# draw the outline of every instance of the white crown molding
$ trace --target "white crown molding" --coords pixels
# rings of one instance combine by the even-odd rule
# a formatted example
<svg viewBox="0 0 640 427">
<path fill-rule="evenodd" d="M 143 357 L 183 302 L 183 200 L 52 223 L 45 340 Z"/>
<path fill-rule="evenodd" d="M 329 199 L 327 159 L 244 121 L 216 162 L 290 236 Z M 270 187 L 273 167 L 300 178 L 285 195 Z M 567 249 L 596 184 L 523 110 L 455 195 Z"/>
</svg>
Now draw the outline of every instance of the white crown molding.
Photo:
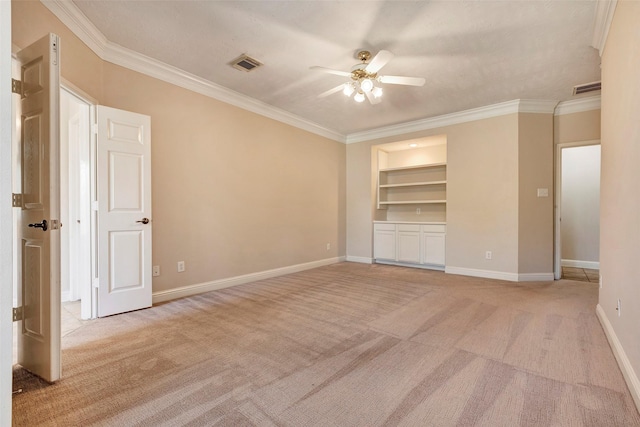
<svg viewBox="0 0 640 427">
<path fill-rule="evenodd" d="M 555 111 L 554 115 L 558 116 L 560 115 L 576 113 L 588 111 L 601 109 L 601 95 L 560 102 L 557 107 Z"/>
<path fill-rule="evenodd" d="M 221 86 L 209 81 L 111 42 L 100 32 L 72 2 L 59 0 L 40 0 L 43 4 L 55 15 L 84 43 L 103 60 L 144 74 L 246 110 L 295 127 L 342 143 L 346 141 L 346 136 L 295 115 Z"/>
<path fill-rule="evenodd" d="M 41 0 L 41 3 L 50 10 L 53 14 L 91 49 L 95 53 L 101 58 L 103 58 L 105 48 L 108 42 L 106 38 L 86 17 L 71 1 L 55 0 Z"/>
<path fill-rule="evenodd" d="M 468 110 L 370 130 L 344 135 L 288 112 L 226 88 L 177 68 L 111 42 L 92 24 L 73 2 L 64 0 L 41 0 L 42 4 L 46 7 L 85 44 L 103 60 L 141 73 L 166 82 L 292 126 L 342 143 L 354 143 L 457 124 L 515 113 L 553 113 L 558 101 L 538 100 L 514 100 Z M 567 114 L 571 108 L 579 108 L 574 112 L 600 108 L 594 107 L 585 100 L 577 100 L 575 106 L 569 107 L 571 101 L 562 104 L 565 112 L 555 114 Z"/>
<path fill-rule="evenodd" d="M 393 125 L 347 135 L 347 144 L 372 140 L 380 138 L 402 135 L 404 134 L 468 122 L 517 113 L 539 113 L 552 114 L 558 102 L 553 100 L 524 100 L 518 99 L 505 102 L 443 115 L 401 124 Z"/>
<path fill-rule="evenodd" d="M 598 50 L 601 57 L 603 55 L 609 30 L 611 25 L 617 4 L 617 0 L 598 0 L 596 4 L 596 10 L 594 26 L 594 32 L 592 42 L 592 46 Z"/>
</svg>

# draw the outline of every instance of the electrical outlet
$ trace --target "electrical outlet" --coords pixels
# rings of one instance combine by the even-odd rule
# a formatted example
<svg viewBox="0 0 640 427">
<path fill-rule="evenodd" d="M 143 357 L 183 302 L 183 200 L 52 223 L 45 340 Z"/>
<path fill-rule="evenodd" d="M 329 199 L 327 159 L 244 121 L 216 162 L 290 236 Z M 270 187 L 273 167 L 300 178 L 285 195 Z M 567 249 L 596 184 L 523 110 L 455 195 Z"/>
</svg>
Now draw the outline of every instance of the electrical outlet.
<svg viewBox="0 0 640 427">
<path fill-rule="evenodd" d="M 180 272 L 184 272 L 185 270 L 185 262 L 183 261 L 179 261 L 177 264 L 177 271 Z"/>
<path fill-rule="evenodd" d="M 329 243 L 326 244 L 326 249 L 327 251 L 331 249 L 331 244 Z"/>
<path fill-rule="evenodd" d="M 159 276 L 160 276 L 160 266 L 153 266 L 152 272 L 152 276 L 156 277 Z"/>
<path fill-rule="evenodd" d="M 490 251 L 486 251 L 485 255 L 485 259 L 490 260 L 492 259 L 492 252 Z"/>
<path fill-rule="evenodd" d="M 619 298 L 617 301 L 617 307 L 616 309 L 618 313 L 618 317 L 622 316 L 621 315 L 621 301 Z"/>
</svg>

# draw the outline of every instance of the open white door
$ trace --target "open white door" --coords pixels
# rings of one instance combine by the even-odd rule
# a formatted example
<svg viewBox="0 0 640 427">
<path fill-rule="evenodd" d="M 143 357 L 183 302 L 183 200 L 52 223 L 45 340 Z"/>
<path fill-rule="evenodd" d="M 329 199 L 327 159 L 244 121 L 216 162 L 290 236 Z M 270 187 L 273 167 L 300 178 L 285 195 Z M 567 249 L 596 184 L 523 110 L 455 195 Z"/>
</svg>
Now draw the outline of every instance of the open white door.
<svg viewBox="0 0 640 427">
<path fill-rule="evenodd" d="M 101 106 L 97 106 L 98 134 L 98 246 L 98 274 L 99 278 L 98 295 L 98 313 L 99 317 L 150 307 L 152 303 L 151 229 L 151 192 L 150 117 L 143 115 Z"/>
<path fill-rule="evenodd" d="M 21 206 L 18 228 L 18 281 L 19 285 L 18 300 L 22 312 L 18 337 L 18 363 L 26 369 L 50 382 L 58 380 L 61 374 L 60 341 L 60 248 L 59 127 L 59 38 L 55 34 L 50 34 L 16 54 L 21 67 L 21 87 L 16 88 L 21 97 L 21 196 L 15 197 L 14 206 Z"/>
</svg>

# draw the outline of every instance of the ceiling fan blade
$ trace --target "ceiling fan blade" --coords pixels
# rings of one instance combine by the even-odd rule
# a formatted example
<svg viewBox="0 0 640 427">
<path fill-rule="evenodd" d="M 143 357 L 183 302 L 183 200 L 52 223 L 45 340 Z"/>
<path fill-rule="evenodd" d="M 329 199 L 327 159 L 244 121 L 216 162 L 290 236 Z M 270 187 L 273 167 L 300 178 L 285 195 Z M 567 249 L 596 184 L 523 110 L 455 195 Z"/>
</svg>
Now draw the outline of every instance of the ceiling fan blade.
<svg viewBox="0 0 640 427">
<path fill-rule="evenodd" d="M 391 60 L 395 55 L 389 51 L 385 50 L 380 50 L 376 55 L 367 65 L 364 70 L 369 73 L 375 73 L 379 70 Z"/>
<path fill-rule="evenodd" d="M 319 66 L 313 66 L 309 69 L 320 71 L 325 73 L 337 75 L 346 77 L 350 77 L 352 73 L 343 71 L 335 70 Z"/>
<path fill-rule="evenodd" d="M 326 97 L 332 94 L 340 91 L 344 89 L 344 84 L 341 84 L 337 86 L 322 93 L 318 95 L 318 98 L 321 98 Z"/>
<path fill-rule="evenodd" d="M 375 97 L 370 91 L 368 92 L 364 92 L 370 103 L 375 105 L 379 103 L 383 100 L 379 97 Z"/>
<path fill-rule="evenodd" d="M 389 84 L 393 84 L 415 86 L 423 86 L 425 83 L 425 78 L 419 77 L 392 76 L 381 76 L 377 79 L 382 83 Z"/>
</svg>

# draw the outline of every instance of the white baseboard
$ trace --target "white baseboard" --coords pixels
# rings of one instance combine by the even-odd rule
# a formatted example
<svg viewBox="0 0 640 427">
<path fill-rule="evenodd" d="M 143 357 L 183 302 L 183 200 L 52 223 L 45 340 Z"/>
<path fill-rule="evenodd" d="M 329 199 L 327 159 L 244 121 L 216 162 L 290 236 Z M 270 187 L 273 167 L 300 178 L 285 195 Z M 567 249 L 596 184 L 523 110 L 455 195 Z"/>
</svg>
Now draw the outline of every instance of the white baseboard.
<svg viewBox="0 0 640 427">
<path fill-rule="evenodd" d="M 577 260 L 561 259 L 561 266 L 566 267 L 584 268 L 589 269 L 595 269 L 599 270 L 599 262 L 595 261 L 585 261 Z"/>
<path fill-rule="evenodd" d="M 347 256 L 346 259 L 347 262 L 354 262 L 358 263 L 371 264 L 373 263 L 373 259 L 369 257 L 349 256 Z"/>
<path fill-rule="evenodd" d="M 631 394 L 637 409 L 640 411 L 640 381 L 633 368 L 609 320 L 603 308 L 598 304 L 596 309 L 596 313 L 600 321 L 618 364 L 622 372 L 623 376 Z"/>
<path fill-rule="evenodd" d="M 518 281 L 522 282 L 543 281 L 551 281 L 555 280 L 554 273 L 552 272 L 550 273 L 522 273 L 518 274 Z"/>
<path fill-rule="evenodd" d="M 547 273 L 512 273 L 496 271 L 465 268 L 461 267 L 445 266 L 445 272 L 449 274 L 455 274 L 476 277 L 486 278 L 518 282 L 545 281 L 550 281 L 554 280 L 554 276 L 553 272 Z"/>
<path fill-rule="evenodd" d="M 405 267 L 418 268 L 423 269 L 440 271 L 444 271 L 444 267 L 438 265 L 424 264 L 408 263 L 391 261 L 383 260 L 375 260 L 375 263 L 380 264 L 391 265 Z"/>
<path fill-rule="evenodd" d="M 70 291 L 61 291 L 61 302 L 66 302 L 70 301 Z"/>
<path fill-rule="evenodd" d="M 347 259 L 344 256 L 331 258 L 269 270 L 207 282 L 182 287 L 153 293 L 152 302 L 157 303 L 198 294 L 201 293 L 225 288 L 284 275 L 298 272 L 345 261 Z"/>
<path fill-rule="evenodd" d="M 445 268 L 445 273 L 462 275 L 469 276 L 511 281 L 518 282 L 518 273 L 511 273 L 495 271 L 476 269 L 465 268 L 461 267 L 447 266 Z"/>
</svg>

